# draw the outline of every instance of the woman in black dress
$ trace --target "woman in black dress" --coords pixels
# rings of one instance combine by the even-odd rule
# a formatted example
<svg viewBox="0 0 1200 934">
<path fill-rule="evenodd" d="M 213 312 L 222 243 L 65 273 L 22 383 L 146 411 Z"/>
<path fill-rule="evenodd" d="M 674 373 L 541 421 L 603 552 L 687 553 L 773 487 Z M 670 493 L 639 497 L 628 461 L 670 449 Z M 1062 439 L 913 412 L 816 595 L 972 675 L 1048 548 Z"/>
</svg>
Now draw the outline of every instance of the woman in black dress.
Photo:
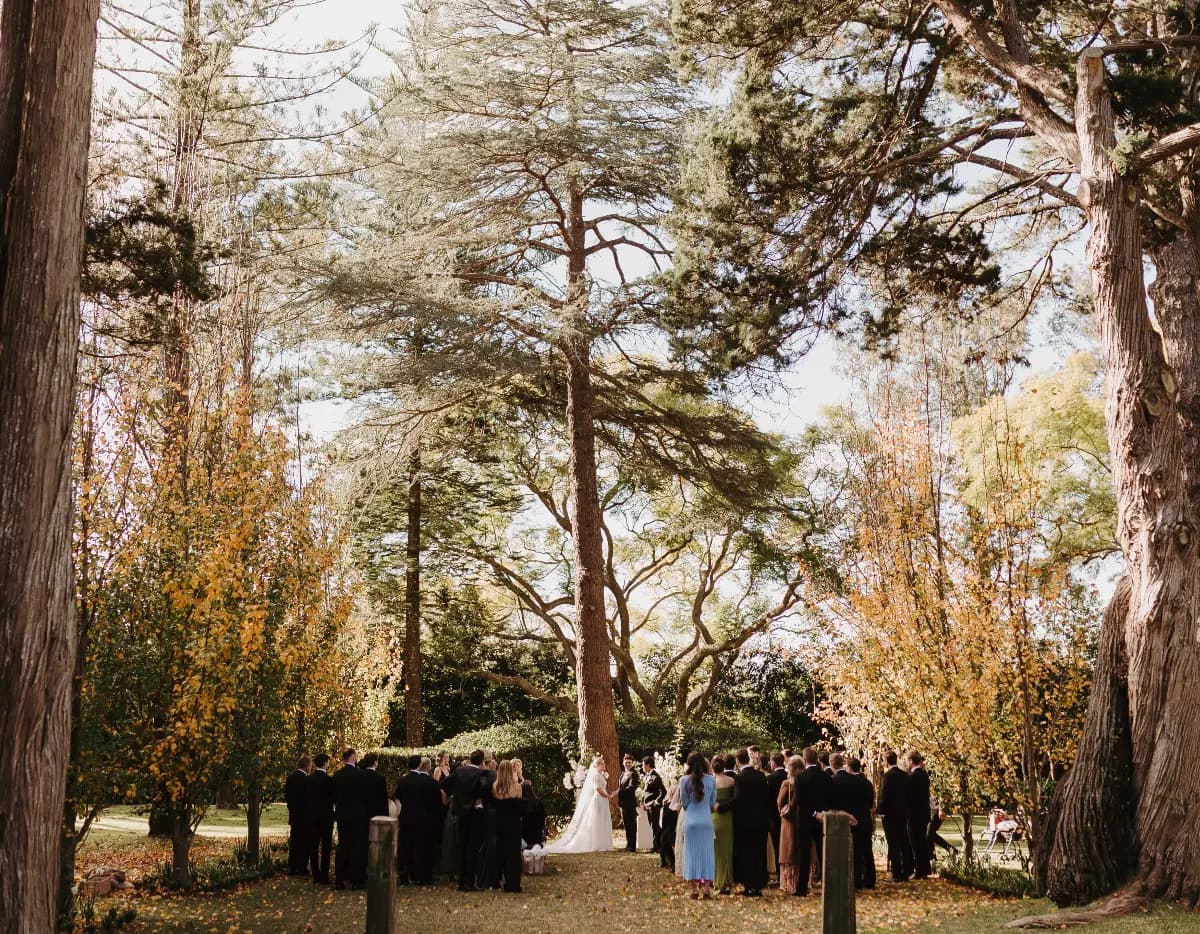
<svg viewBox="0 0 1200 934">
<path fill-rule="evenodd" d="M 504 760 L 499 763 L 491 790 L 492 808 L 494 815 L 496 864 L 498 871 L 497 882 L 502 881 L 505 892 L 521 892 L 522 852 L 522 823 L 529 802 L 523 796 L 523 787 L 510 760 Z"/>
</svg>

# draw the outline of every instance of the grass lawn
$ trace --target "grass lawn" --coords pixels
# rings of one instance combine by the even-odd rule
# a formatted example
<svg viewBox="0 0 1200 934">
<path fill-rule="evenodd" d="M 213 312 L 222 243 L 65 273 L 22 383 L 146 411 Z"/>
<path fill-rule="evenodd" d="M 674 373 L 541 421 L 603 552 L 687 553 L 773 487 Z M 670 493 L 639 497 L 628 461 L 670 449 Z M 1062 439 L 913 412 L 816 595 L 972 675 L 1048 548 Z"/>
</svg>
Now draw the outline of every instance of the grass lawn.
<svg viewBox="0 0 1200 934">
<path fill-rule="evenodd" d="M 245 827 L 245 811 L 239 807 L 226 809 L 209 808 L 201 825 L 200 834 L 205 826 L 232 827 Z M 126 818 L 148 823 L 148 817 L 145 807 L 136 805 L 116 805 L 105 809 L 102 813 L 101 817 Z M 287 825 L 287 811 L 286 806 L 282 802 L 268 805 L 261 818 L 262 825 Z"/>
<path fill-rule="evenodd" d="M 500 925 L 538 934 L 577 934 L 585 923 L 611 931 L 691 929 L 736 932 L 821 929 L 819 897 L 789 898 L 773 890 L 760 900 L 733 896 L 700 903 L 686 898 L 686 885 L 658 867 L 656 856 L 615 853 L 553 858 L 554 873 L 525 880 L 525 892 L 517 896 L 494 893 L 460 894 L 449 886 L 426 889 L 401 889 L 397 901 L 400 931 L 448 929 L 463 934 L 493 934 Z M 134 900 L 141 916 L 134 932 L 292 934 L 341 934 L 363 930 L 365 899 L 360 892 L 337 892 L 286 876 L 221 895 L 144 898 Z M 893 884 L 889 882 L 858 900 L 858 924 L 861 934 L 876 932 L 999 932 L 1008 919 L 1051 910 L 1047 902 L 994 900 L 985 895 L 934 879 L 919 883 Z M 1200 934 L 1200 918 L 1165 906 L 1157 911 L 1090 927 L 1097 934 Z"/>
</svg>

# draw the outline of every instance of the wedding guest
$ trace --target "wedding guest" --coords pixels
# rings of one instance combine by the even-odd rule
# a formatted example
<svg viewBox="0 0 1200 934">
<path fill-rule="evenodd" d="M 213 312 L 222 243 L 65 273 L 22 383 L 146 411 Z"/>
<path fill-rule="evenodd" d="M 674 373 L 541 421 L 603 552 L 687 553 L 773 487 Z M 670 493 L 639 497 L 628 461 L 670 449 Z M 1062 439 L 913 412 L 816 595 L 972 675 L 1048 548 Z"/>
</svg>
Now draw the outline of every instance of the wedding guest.
<svg viewBox="0 0 1200 934">
<path fill-rule="evenodd" d="M 821 751 L 818 757 L 819 763 L 822 770 L 828 776 L 832 777 L 834 771 L 830 764 L 830 753 L 826 751 Z"/>
<path fill-rule="evenodd" d="M 768 789 L 772 801 L 778 802 L 781 789 L 788 776 L 786 765 L 787 760 L 782 752 L 771 755 L 770 763 L 772 770 L 768 777 Z M 782 825 L 778 807 L 773 810 L 770 829 L 771 844 L 773 848 L 777 867 L 780 865 L 780 841 Z"/>
<path fill-rule="evenodd" d="M 309 849 L 306 832 L 307 822 L 305 807 L 307 781 L 312 768 L 312 758 L 306 755 L 300 758 L 295 769 L 286 779 L 284 796 L 288 812 L 289 835 L 288 848 L 289 876 L 302 876 L 308 874 L 306 865 Z"/>
<path fill-rule="evenodd" d="M 528 802 L 523 793 L 518 771 L 511 760 L 503 760 L 497 765 L 495 781 L 491 785 L 491 808 L 494 814 L 495 828 L 495 847 L 497 867 L 497 879 L 502 883 L 504 892 L 521 893 L 522 851 L 522 822 L 528 807 Z"/>
<path fill-rule="evenodd" d="M 354 749 L 346 749 L 342 757 L 342 767 L 333 777 L 338 838 L 335 854 L 335 889 L 342 890 L 348 887 L 360 888 L 365 886 L 366 850 L 368 842 L 368 819 L 364 785 L 357 765 L 358 755 Z M 360 850 L 364 851 L 361 860 L 362 875 L 359 876 Z"/>
<path fill-rule="evenodd" d="M 676 834 L 679 812 L 681 807 L 680 798 L 680 783 L 676 780 L 667 793 L 661 814 L 660 855 L 660 868 L 665 868 L 674 872 L 676 868 Z"/>
<path fill-rule="evenodd" d="M 758 745 L 751 745 L 746 747 L 750 757 L 750 765 L 756 769 L 761 769 L 762 763 L 762 758 Z"/>
<path fill-rule="evenodd" d="M 789 761 L 776 798 L 777 808 L 781 820 L 778 850 L 779 882 L 781 891 L 788 895 L 807 894 L 807 884 L 802 888 L 799 884 L 800 851 L 802 846 L 807 853 L 811 843 L 798 831 L 799 823 L 798 806 L 796 793 L 797 781 L 805 769 L 802 757 L 794 756 Z M 807 879 L 807 866 L 805 870 Z"/>
<path fill-rule="evenodd" d="M 939 806 L 933 808 L 927 838 L 927 848 L 932 858 L 936 859 L 936 848 L 940 848 L 947 852 L 957 855 L 958 849 L 943 838 L 939 832 L 945 817 L 945 811 Z"/>
<path fill-rule="evenodd" d="M 645 794 L 643 803 L 652 832 L 652 843 L 651 852 L 660 853 L 661 845 L 662 823 L 662 811 L 666 796 L 666 789 L 661 778 L 655 768 L 655 759 L 651 756 L 643 759 L 642 766 L 645 784 Z"/>
<path fill-rule="evenodd" d="M 735 779 L 730 777 L 724 756 L 715 756 L 711 764 L 715 780 L 717 809 L 712 818 L 714 831 L 715 863 L 714 888 L 721 894 L 725 895 L 730 893 L 734 881 L 733 849 L 734 845 L 734 817 L 728 807 L 733 798 L 735 787 Z"/>
<path fill-rule="evenodd" d="M 895 751 L 887 751 L 885 758 L 887 767 L 881 783 L 877 811 L 881 818 L 887 843 L 888 863 L 893 881 L 906 881 L 912 877 L 914 857 L 909 836 L 908 811 L 908 791 L 909 775 L 898 765 L 898 757 Z"/>
<path fill-rule="evenodd" d="M 682 812 L 682 823 L 685 829 L 682 857 L 683 877 L 691 883 L 690 898 L 710 898 L 716 873 L 713 820 L 713 811 L 716 806 L 716 782 L 704 757 L 697 752 L 688 757 L 686 776 L 679 795 Z"/>
<path fill-rule="evenodd" d="M 477 881 L 477 889 L 484 890 L 500 887 L 500 868 L 497 849 L 497 837 L 496 814 L 494 806 L 495 799 L 491 791 L 497 777 L 498 763 L 493 752 L 489 750 L 486 754 L 480 778 L 480 797 L 482 808 L 482 845 L 479 857 L 479 867 Z"/>
<path fill-rule="evenodd" d="M 328 774 L 327 767 L 330 757 L 322 752 L 314 757 L 314 769 L 307 779 L 304 813 L 308 822 L 306 836 L 309 852 L 306 864 L 311 870 L 314 884 L 329 884 L 330 861 L 335 813 L 335 792 L 332 780 Z"/>
<path fill-rule="evenodd" d="M 767 778 L 751 761 L 749 750 L 741 748 L 736 755 L 738 770 L 732 797 L 727 803 L 718 805 L 718 810 L 728 810 L 733 817 L 734 875 L 743 887 L 744 894 L 751 897 L 760 896 L 768 881 L 767 852 L 771 815 L 775 810 L 775 803 L 771 800 Z"/>
<path fill-rule="evenodd" d="M 524 776 L 522 759 L 512 759 L 514 772 L 522 788 L 522 796 L 526 803 L 526 808 L 522 821 L 521 836 L 526 848 L 544 846 L 546 834 L 545 830 L 547 817 L 544 804 L 538 797 L 532 781 Z"/>
<path fill-rule="evenodd" d="M 625 848 L 627 852 L 637 852 L 637 827 L 638 811 L 637 790 L 640 784 L 638 774 L 635 768 L 635 758 L 627 752 L 623 759 L 623 769 L 618 781 L 618 805 L 621 812 L 626 840 Z"/>
<path fill-rule="evenodd" d="M 455 769 L 443 783 L 443 790 L 451 799 L 451 807 L 457 823 L 457 874 L 459 891 L 471 891 L 475 889 L 479 866 L 479 857 L 483 844 L 484 823 L 480 787 L 484 751 L 477 749 L 471 753 L 467 762 Z"/>
<path fill-rule="evenodd" d="M 435 836 L 435 846 L 434 865 L 436 874 L 452 876 L 454 871 L 455 842 L 453 834 L 456 825 L 451 819 L 448 796 L 442 791 L 442 803 Z M 440 788 L 452 771 L 451 757 L 449 752 L 443 751 L 438 753 L 437 758 L 430 775 Z"/>
<path fill-rule="evenodd" d="M 857 788 L 851 798 L 851 805 L 848 809 L 857 822 L 851 829 L 854 855 L 855 886 L 859 889 L 868 890 L 876 888 L 876 871 L 873 853 L 875 791 L 873 785 L 862 771 L 862 763 L 857 757 L 851 757 L 848 762 L 850 773 Z"/>
<path fill-rule="evenodd" d="M 399 780 L 392 796 L 400 805 L 397 865 L 399 883 L 421 886 L 432 884 L 435 852 L 435 842 L 441 813 L 442 791 L 430 775 L 431 763 L 430 758 L 414 755 L 409 758 L 409 772 Z"/>
<path fill-rule="evenodd" d="M 808 746 L 802 754 L 804 769 L 795 780 L 795 806 L 793 810 L 795 861 L 797 869 L 796 895 L 807 895 L 813 870 L 818 880 L 821 874 L 820 861 L 823 839 L 823 815 L 830 807 L 830 780 L 821 767 L 816 749 Z"/>
<path fill-rule="evenodd" d="M 909 754 L 910 768 L 908 790 L 908 819 L 910 844 L 912 848 L 914 876 L 917 880 L 927 878 L 931 872 L 931 855 L 928 842 L 928 833 L 931 820 L 930 793 L 930 780 L 921 754 L 915 750 Z"/>
</svg>

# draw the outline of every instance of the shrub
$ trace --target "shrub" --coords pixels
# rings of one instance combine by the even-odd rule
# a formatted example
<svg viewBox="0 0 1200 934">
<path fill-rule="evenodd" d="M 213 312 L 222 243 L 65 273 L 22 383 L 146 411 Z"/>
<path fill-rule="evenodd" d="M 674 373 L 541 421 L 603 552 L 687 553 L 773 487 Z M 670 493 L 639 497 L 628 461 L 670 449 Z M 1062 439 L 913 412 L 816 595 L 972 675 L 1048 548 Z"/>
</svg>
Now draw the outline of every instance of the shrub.
<svg viewBox="0 0 1200 934">
<path fill-rule="evenodd" d="M 102 915 L 98 915 L 94 901 L 90 899 L 75 907 L 72 927 L 83 934 L 113 934 L 137 919 L 137 909 L 111 907 Z"/>
<path fill-rule="evenodd" d="M 955 883 L 1003 897 L 1029 898 L 1036 897 L 1037 893 L 1034 881 L 1029 873 L 1023 870 L 998 866 L 988 862 L 976 861 L 969 863 L 955 855 L 939 861 L 939 876 Z"/>
<path fill-rule="evenodd" d="M 407 770 L 408 756 L 427 755 L 433 758 L 441 751 L 448 751 L 456 762 L 475 749 L 493 750 L 498 758 L 520 758 L 526 774 L 534 783 L 550 817 L 571 813 L 574 807 L 574 792 L 565 788 L 562 781 L 572 759 L 578 759 L 577 719 L 556 714 L 515 721 L 457 735 L 436 746 L 420 748 L 386 748 L 375 751 L 380 757 L 380 769 L 392 782 Z M 622 752 L 629 752 L 640 758 L 657 750 L 670 750 L 676 742 L 677 725 L 674 721 L 645 718 L 620 718 L 618 722 L 618 740 Z M 767 740 L 737 723 L 684 723 L 682 731 L 683 751 L 694 749 L 710 753 L 724 752 L 748 743 L 766 744 Z"/>
</svg>

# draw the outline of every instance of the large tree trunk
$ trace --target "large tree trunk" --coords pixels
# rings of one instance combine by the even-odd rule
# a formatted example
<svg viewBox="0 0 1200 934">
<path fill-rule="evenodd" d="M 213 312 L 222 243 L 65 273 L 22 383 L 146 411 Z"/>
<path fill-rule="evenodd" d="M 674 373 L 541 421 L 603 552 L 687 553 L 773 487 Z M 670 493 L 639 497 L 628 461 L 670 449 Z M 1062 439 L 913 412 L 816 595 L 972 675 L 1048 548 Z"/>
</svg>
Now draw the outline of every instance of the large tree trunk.
<svg viewBox="0 0 1200 934">
<path fill-rule="evenodd" d="M 424 721 L 422 687 L 420 564 L 421 555 L 422 488 L 420 450 L 413 453 L 410 466 L 407 513 L 404 674 L 404 707 L 406 730 L 406 742 L 409 747 L 420 747 L 424 745 Z"/>
<path fill-rule="evenodd" d="M 563 345 L 567 374 L 567 401 L 566 418 L 570 444 L 570 493 L 575 566 L 575 615 L 579 736 L 582 751 L 602 754 L 606 758 L 611 781 L 615 783 L 619 754 L 615 723 L 608 629 L 604 598 L 605 578 L 602 523 L 596 464 L 594 415 L 595 395 L 591 379 L 591 339 L 587 333 L 583 201 L 577 189 L 573 187 L 568 200 L 571 233 L 568 263 L 569 323 Z"/>
<path fill-rule="evenodd" d="M 1154 291 L 1159 332 L 1154 329 L 1148 310 L 1142 270 L 1143 252 L 1139 229 L 1139 199 L 1135 183 L 1118 173 L 1109 155 L 1116 145 L 1112 107 L 1100 51 L 1090 50 L 1081 56 L 1076 120 L 1081 149 L 1081 197 L 1091 225 L 1088 252 L 1096 310 L 1107 367 L 1106 417 L 1117 501 L 1118 537 L 1126 560 L 1129 606 L 1125 619 L 1130 734 L 1138 888 L 1146 895 L 1200 901 L 1200 775 L 1193 760 L 1200 745 L 1200 646 L 1197 642 L 1200 572 L 1197 556 L 1200 491 L 1200 306 L 1196 293 L 1196 261 L 1186 237 L 1157 250 L 1158 276 Z M 1078 902 L 1089 893 L 1067 889 L 1057 897 Z M 1087 853 L 1073 852 L 1075 863 L 1087 858 Z"/>
<path fill-rule="evenodd" d="M 70 705 L 75 646 L 73 586 L 70 559 L 71 513 L 71 433 L 79 323 L 78 277 L 83 244 L 84 198 L 97 3 L 93 0 L 5 0 L 0 9 L 0 748 L 6 749 L 0 767 L 0 932 L 50 931 L 54 927 L 60 866 L 59 846 L 70 738 Z"/>
<path fill-rule="evenodd" d="M 1125 629 L 1130 597 L 1128 578 L 1122 578 L 1103 617 L 1097 663 L 1082 739 L 1073 766 L 1056 789 L 1050 805 L 1034 867 L 1038 885 L 1058 904 L 1082 904 L 1114 890 L 1130 877 L 1136 862 L 1133 826 L 1132 756 L 1129 731 Z"/>
</svg>

